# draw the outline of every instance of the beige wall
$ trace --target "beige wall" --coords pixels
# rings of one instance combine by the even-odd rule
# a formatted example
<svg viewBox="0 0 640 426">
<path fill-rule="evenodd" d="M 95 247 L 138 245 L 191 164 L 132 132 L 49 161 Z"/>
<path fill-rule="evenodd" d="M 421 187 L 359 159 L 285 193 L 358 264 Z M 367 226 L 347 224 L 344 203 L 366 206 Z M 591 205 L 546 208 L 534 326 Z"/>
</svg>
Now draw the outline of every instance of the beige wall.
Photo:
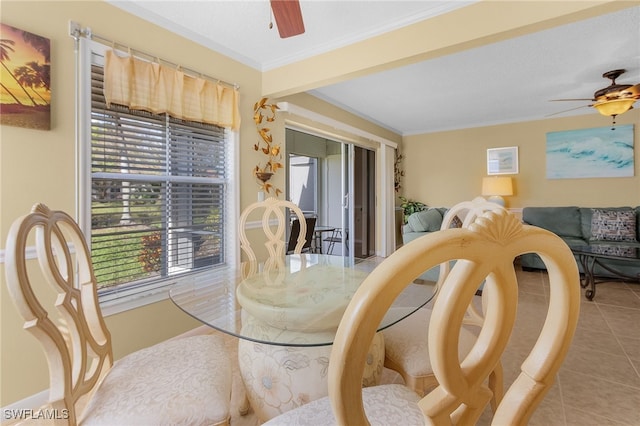
<svg viewBox="0 0 640 426">
<path fill-rule="evenodd" d="M 74 42 L 68 34 L 69 21 L 73 20 L 101 35 L 190 68 L 240 85 L 242 125 L 240 131 L 240 208 L 256 200 L 258 189 L 251 170 L 261 158 L 252 148 L 257 137 L 252 119 L 254 102 L 264 93 L 295 93 L 291 89 L 330 80 L 332 76 L 319 76 L 303 73 L 297 75 L 313 82 L 291 82 L 291 73 L 278 69 L 281 78 L 276 78 L 275 71 L 264 75 L 239 63 L 128 14 L 102 1 L 46 1 L 2 0 L 2 22 L 50 38 L 52 50 L 52 131 L 38 131 L 0 125 L 0 248 L 4 248 L 8 228 L 15 217 L 25 213 L 36 202 L 43 202 L 54 208 L 74 212 L 77 191 L 75 187 Z M 511 204 L 567 204 L 573 196 L 577 203 L 587 199 L 591 205 L 639 204 L 639 178 L 564 182 L 551 185 L 544 180 L 544 127 L 553 125 L 552 131 L 608 124 L 589 116 L 583 119 L 561 119 L 518 125 L 416 136 L 404 138 L 406 175 L 403 183 L 405 194 L 434 205 L 446 205 L 478 195 L 481 176 L 485 175 L 485 148 L 520 145 L 521 170 L 516 186 L 518 193 Z M 22 324 L 7 294 L 3 265 L 0 265 L 0 406 L 4 406 L 47 388 L 46 364 L 40 348 L 33 338 L 22 330 Z M 115 358 L 187 330 L 197 324 L 167 301 L 107 317 L 107 324 L 113 334 Z M 402 142 L 400 137 L 307 95 L 291 95 L 285 100 L 396 142 Z M 288 120 L 303 126 L 316 127 L 318 123 L 294 117 L 281 117 L 273 131 L 274 137 L 284 139 L 284 123 Z M 562 6 L 568 10 L 553 12 L 560 16 L 567 13 L 573 20 L 583 16 L 575 10 L 589 7 L 573 2 L 555 2 L 552 9 Z M 533 28 L 538 21 L 555 22 L 548 6 L 544 6 L 545 16 L 537 17 L 533 14 L 520 14 L 528 17 L 522 28 Z M 332 72 L 332 65 L 311 60 L 297 66 Z M 620 117 L 620 123 L 638 122 L 638 110 Z M 593 5 L 603 4 L 602 10 L 618 7 L 621 2 L 596 1 Z M 447 50 L 430 45 L 416 48 L 443 54 Z M 474 19 L 475 23 L 484 23 L 482 35 L 490 34 L 491 22 Z M 367 48 L 369 57 L 381 60 L 379 48 Z M 271 84 L 277 83 L 277 89 L 262 90 L 263 76 Z M 475 45 L 473 40 L 457 40 L 457 46 Z M 283 185 L 285 181 L 283 173 L 276 176 L 274 182 Z M 350 61 L 359 62 L 362 55 L 348 55 Z M 402 53 L 416 60 L 419 55 L 414 51 Z M 336 131 L 327 125 L 318 127 L 329 133 Z M 336 56 L 329 55 L 325 60 L 332 63 Z M 287 81 L 292 87 L 280 87 Z M 397 57 L 389 62 L 402 62 Z"/>
<path fill-rule="evenodd" d="M 8 229 L 15 218 L 27 212 L 35 202 L 43 202 L 51 208 L 74 212 L 77 191 L 75 187 L 74 42 L 68 33 L 69 20 L 77 22 L 83 27 L 90 27 L 94 33 L 200 72 L 240 85 L 240 107 L 242 119 L 239 145 L 240 209 L 256 200 L 259 188 L 252 174 L 253 167 L 263 159 L 252 148 L 258 137 L 253 122 L 253 105 L 261 96 L 261 74 L 257 71 L 126 13 L 102 1 L 2 1 L 2 22 L 51 39 L 52 82 L 52 130 L 40 131 L 0 125 L 0 249 L 4 249 Z M 22 321 L 8 296 L 4 275 L 4 265 L 0 263 L 0 407 L 10 404 L 46 389 L 48 385 L 47 365 L 40 346 L 32 336 L 22 330 Z M 184 314 L 168 300 L 115 315 L 105 319 L 112 334 L 115 358 L 119 358 L 133 351 L 173 336 L 196 326 L 196 322 Z M 399 136 L 306 95 L 290 98 L 302 106 L 385 137 L 400 141 Z M 284 139 L 284 117 L 278 119 L 273 131 L 274 138 Z M 284 189 L 284 172 L 274 176 L 274 182 Z"/>
<path fill-rule="evenodd" d="M 9 226 L 15 217 L 27 213 L 34 202 L 44 202 L 52 208 L 75 212 L 75 184 L 74 101 L 74 41 L 68 34 L 69 21 L 73 20 L 101 35 L 190 68 L 240 85 L 240 104 L 243 123 L 240 132 L 240 157 L 251 159 L 256 155 L 252 149 L 255 132 L 252 119 L 253 104 L 260 96 L 260 73 L 239 63 L 128 14 L 102 1 L 1 1 L 3 23 L 50 38 L 52 51 L 52 130 L 40 131 L 0 125 L 0 248 L 4 249 L 4 244 Z M 40 347 L 32 336 L 22 330 L 22 323 L 8 295 L 4 278 L 4 265 L 0 265 L 1 325 L 0 358 L 1 383 L 0 388 L 0 406 L 4 406 L 46 389 L 48 385 L 47 367 Z M 113 337 L 114 355 L 118 358 L 136 349 L 147 346 L 194 327 L 198 324 L 168 301 L 164 301 L 108 317 L 106 321 Z M 241 184 L 246 186 L 247 197 L 255 200 L 257 187 L 251 178 L 241 178 Z M 252 161 L 243 161 L 241 165 L 240 176 L 251 176 Z"/>
<path fill-rule="evenodd" d="M 635 124 L 635 176 L 626 178 L 570 179 L 546 179 L 545 149 L 547 132 L 611 126 L 611 118 L 602 116 L 593 111 L 589 114 L 578 116 L 426 134 L 405 137 L 402 148 L 405 174 L 403 181 L 403 195 L 431 206 L 450 206 L 458 202 L 480 195 L 482 177 L 486 176 L 486 150 L 490 148 L 519 146 L 519 174 L 513 175 L 515 196 L 507 198 L 508 207 L 517 208 L 532 206 L 560 206 L 575 205 L 589 207 L 640 206 L 640 110 L 635 109 L 617 118 L 618 125 Z"/>
</svg>

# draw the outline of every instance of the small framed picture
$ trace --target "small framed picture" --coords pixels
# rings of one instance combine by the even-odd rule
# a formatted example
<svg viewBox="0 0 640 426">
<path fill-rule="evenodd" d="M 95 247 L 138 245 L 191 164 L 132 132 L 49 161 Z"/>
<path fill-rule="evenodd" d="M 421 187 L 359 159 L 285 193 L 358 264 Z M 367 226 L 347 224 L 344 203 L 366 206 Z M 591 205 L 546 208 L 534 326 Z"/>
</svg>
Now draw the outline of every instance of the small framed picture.
<svg viewBox="0 0 640 426">
<path fill-rule="evenodd" d="M 518 174 L 518 146 L 514 147 L 496 148 L 487 149 L 487 175 L 512 174 Z"/>
</svg>

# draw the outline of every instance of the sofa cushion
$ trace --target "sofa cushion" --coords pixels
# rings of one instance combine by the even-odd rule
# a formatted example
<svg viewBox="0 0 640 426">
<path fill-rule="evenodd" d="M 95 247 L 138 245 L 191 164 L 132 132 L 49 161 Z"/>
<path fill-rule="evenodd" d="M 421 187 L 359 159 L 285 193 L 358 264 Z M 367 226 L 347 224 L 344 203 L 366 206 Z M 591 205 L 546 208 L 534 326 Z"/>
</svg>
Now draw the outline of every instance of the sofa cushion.
<svg viewBox="0 0 640 426">
<path fill-rule="evenodd" d="M 422 232 L 404 232 L 402 236 L 403 244 L 407 244 L 412 241 L 420 237 L 427 235 L 426 233 Z"/>
<path fill-rule="evenodd" d="M 618 209 L 613 210 L 607 209 L 593 209 L 591 224 L 591 240 L 618 241 L 636 242 L 636 216 L 634 211 L 630 208 L 622 210 Z"/>
<path fill-rule="evenodd" d="M 562 237 L 571 237 L 582 238 L 581 219 L 580 208 L 573 206 L 569 207 L 525 207 L 523 210 L 523 222 L 546 229 Z"/>
<path fill-rule="evenodd" d="M 630 210 L 634 210 L 630 207 L 583 207 L 579 209 L 581 212 L 582 230 L 583 237 L 587 240 L 593 239 L 591 228 L 593 213 L 595 209 L 602 210 L 621 211 Z M 636 228 L 639 226 L 637 223 Z M 637 217 L 637 213 L 633 212 L 635 213 Z"/>
<path fill-rule="evenodd" d="M 414 232 L 431 232 L 439 230 L 442 222 L 442 215 L 439 210 L 432 208 L 430 209 L 414 213 L 408 217 L 408 223 Z"/>
</svg>

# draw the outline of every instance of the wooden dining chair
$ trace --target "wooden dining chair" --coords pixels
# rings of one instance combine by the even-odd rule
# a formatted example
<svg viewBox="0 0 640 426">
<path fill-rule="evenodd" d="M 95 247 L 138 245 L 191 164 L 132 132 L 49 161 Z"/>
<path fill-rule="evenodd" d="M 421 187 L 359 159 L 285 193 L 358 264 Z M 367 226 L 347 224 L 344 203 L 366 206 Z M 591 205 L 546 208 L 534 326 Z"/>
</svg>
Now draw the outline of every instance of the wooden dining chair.
<svg viewBox="0 0 640 426">
<path fill-rule="evenodd" d="M 384 331 L 385 343 L 385 367 L 398 372 L 404 380 L 407 385 L 420 395 L 424 395 L 426 390 L 437 385 L 435 377 L 428 353 L 428 347 L 426 327 L 418 325 L 429 323 L 432 313 L 431 308 L 423 308 L 410 317 Z M 459 203 L 448 210 L 443 219 L 440 230 L 445 230 L 458 225 L 464 228 L 468 227 L 481 215 L 488 211 L 504 211 L 503 207 L 495 203 L 490 202 L 481 197 L 475 199 Z M 489 386 L 493 393 L 492 406 L 495 409 L 503 394 L 503 379 L 502 366 L 499 361 L 489 379 Z M 458 356 L 463 359 L 470 351 L 477 337 L 469 327 L 462 327 L 460 331 Z M 481 327 L 484 320 L 483 315 L 472 301 L 468 307 L 463 321 L 466 326 Z M 439 266 L 439 276 L 436 285 L 436 297 L 438 297 L 437 290 L 442 284 L 450 272 L 451 262 L 445 262 Z"/>
<path fill-rule="evenodd" d="M 508 389 L 493 415 L 492 425 L 525 425 L 551 387 L 570 346 L 579 316 L 580 292 L 578 268 L 570 249 L 559 237 L 549 231 L 523 224 L 514 216 L 505 211 L 491 211 L 481 215 L 466 227 L 435 232 L 406 244 L 382 262 L 363 282 L 350 302 L 339 325 L 329 364 L 329 396 L 312 402 L 273 419 L 267 425 L 356 425 L 423 424 L 442 425 L 446 424 L 475 425 L 492 398 L 492 392 L 486 383 L 488 377 L 498 364 L 514 326 L 518 304 L 518 285 L 513 262 L 516 256 L 525 253 L 538 253 L 545 263 L 549 278 L 549 303 L 546 320 L 536 341 L 520 368 L 520 373 Z M 368 345 L 376 332 L 376 328 L 395 299 L 411 281 L 431 267 L 455 260 L 455 264 L 440 287 L 428 327 L 428 353 L 438 386 L 423 397 L 404 385 L 390 384 L 362 389 L 361 383 Z M 483 323 L 477 339 L 467 356 L 460 360 L 458 356 L 459 336 L 469 304 L 483 280 L 487 291 Z"/>
<path fill-rule="evenodd" d="M 268 253 L 268 259 L 281 259 L 285 254 L 285 239 L 287 219 L 284 210 L 286 208 L 295 213 L 300 225 L 297 241 L 293 250 L 294 254 L 300 254 L 306 242 L 307 228 L 305 217 L 301 209 L 291 201 L 278 199 L 271 196 L 265 200 L 256 202 L 245 208 L 241 214 L 239 222 L 239 231 L 240 247 L 247 256 L 249 262 L 254 262 L 258 260 L 252 247 L 246 233 L 247 223 L 250 215 L 255 211 L 264 210 L 261 219 L 262 228 L 267 239 L 264 244 Z M 275 218 L 276 224 L 272 223 Z M 275 231 L 272 229 L 275 225 Z"/>
<path fill-rule="evenodd" d="M 6 244 L 5 267 L 7 286 L 15 305 L 25 321 L 24 328 L 35 336 L 43 346 L 48 363 L 50 384 L 48 403 L 39 409 L 58 413 L 58 424 L 76 425 L 105 424 L 121 425 L 156 424 L 197 424 L 228 425 L 230 420 L 231 379 L 231 363 L 220 336 L 206 335 L 172 339 L 130 354 L 114 362 L 110 334 L 101 313 L 90 253 L 82 232 L 73 219 L 63 211 L 53 211 L 38 203 L 30 213 L 17 219 L 9 230 Z M 28 242 L 33 234 L 39 268 L 27 260 Z"/>
</svg>

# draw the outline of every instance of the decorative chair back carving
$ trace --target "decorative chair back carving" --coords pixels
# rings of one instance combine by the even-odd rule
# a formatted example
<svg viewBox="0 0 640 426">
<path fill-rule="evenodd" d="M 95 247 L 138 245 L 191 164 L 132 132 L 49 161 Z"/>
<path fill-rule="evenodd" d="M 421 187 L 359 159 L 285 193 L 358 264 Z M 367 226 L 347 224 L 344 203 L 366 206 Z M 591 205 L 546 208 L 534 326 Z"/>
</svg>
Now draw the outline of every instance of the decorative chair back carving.
<svg viewBox="0 0 640 426">
<path fill-rule="evenodd" d="M 385 339 L 385 366 L 400 373 L 408 387 L 423 396 L 425 391 L 437 384 L 429 358 L 426 328 L 418 325 L 430 321 L 431 309 L 425 307 L 407 319 L 384 331 Z M 450 208 L 444 216 L 440 230 L 445 230 L 459 227 L 468 228 L 477 217 L 488 211 L 502 212 L 504 208 L 481 197 L 477 197 L 475 200 L 462 202 Z M 493 392 L 492 407 L 495 408 L 503 395 L 503 379 L 502 366 L 499 362 L 490 377 L 490 388 Z M 476 339 L 476 335 L 467 329 L 462 329 L 459 338 L 459 357 L 465 357 Z M 464 324 L 482 327 L 483 317 L 472 301 L 465 316 Z M 449 273 L 453 262 L 448 261 L 439 265 L 439 275 L 436 288 L 441 287 Z"/>
<path fill-rule="evenodd" d="M 467 228 L 480 216 L 486 212 L 491 211 L 498 212 L 507 210 L 503 206 L 489 201 L 482 197 L 477 197 L 470 201 L 466 201 L 456 204 L 445 213 L 440 230 L 448 229 L 452 227 L 457 218 L 460 222 L 460 227 Z M 472 302 L 468 308 L 465 323 L 474 325 L 481 326 L 483 321 L 483 317 L 482 313 L 478 311 Z M 439 277 L 436 285 L 439 287 L 444 281 L 450 272 L 451 262 L 446 262 L 440 265 Z"/>
<path fill-rule="evenodd" d="M 111 368 L 113 361 L 110 334 L 103 320 L 99 306 L 89 251 L 81 232 L 74 220 L 65 213 L 57 211 L 50 211 L 45 205 L 39 204 L 33 207 L 32 213 L 16 221 L 10 230 L 7 240 L 5 265 L 8 289 L 20 313 L 25 320 L 25 329 L 34 335 L 43 345 L 49 365 L 50 377 L 50 404 L 52 409 L 68 410 L 70 424 L 75 424 L 91 396 L 91 392 Z M 42 274 L 58 296 L 54 303 L 64 325 L 56 324 L 34 292 L 25 257 L 28 237 L 35 228 L 37 254 Z"/>
<path fill-rule="evenodd" d="M 361 382 L 368 346 L 380 321 L 396 297 L 408 283 L 433 266 L 456 259 L 455 264 L 440 286 L 429 325 L 428 350 L 438 386 L 417 403 L 428 424 L 475 424 L 493 394 L 485 382 L 500 360 L 513 328 L 518 301 L 518 287 L 513 261 L 520 254 L 532 252 L 539 254 L 546 264 L 550 282 L 549 309 L 540 336 L 521 367 L 521 373 L 509 388 L 494 414 L 493 424 L 525 424 L 551 386 L 570 345 L 577 324 L 580 302 L 579 276 L 575 260 L 569 248 L 559 237 L 545 230 L 523 224 L 514 216 L 503 210 L 497 209 L 478 216 L 464 228 L 443 230 L 415 240 L 397 250 L 370 274 L 356 292 L 341 321 L 333 347 L 329 369 L 329 396 L 337 424 L 368 424 L 364 409 Z M 483 280 L 488 291 L 485 316 L 477 341 L 464 359 L 458 361 L 458 336 L 468 307 L 479 285 Z M 379 404 L 368 411 L 373 414 L 385 414 L 383 388 L 376 390 Z"/>
<path fill-rule="evenodd" d="M 287 208 L 294 212 L 300 222 L 300 228 L 296 244 L 293 252 L 297 254 L 301 253 L 306 241 L 307 226 L 303 212 L 297 205 L 287 200 L 280 200 L 273 197 L 269 197 L 263 201 L 256 202 L 248 206 L 241 214 L 239 224 L 239 228 L 240 246 L 247 256 L 249 261 L 255 262 L 257 259 L 246 234 L 246 228 L 249 215 L 254 211 L 264 209 L 262 217 L 262 227 L 267 238 L 265 243 L 268 253 L 268 259 L 278 259 L 283 257 L 285 252 L 286 217 L 283 209 Z M 273 229 L 272 219 L 276 218 L 275 231 Z"/>
<path fill-rule="evenodd" d="M 61 211 L 53 211 L 42 204 L 36 204 L 30 213 L 17 219 L 10 228 L 6 242 L 5 271 L 8 290 L 19 312 L 25 320 L 24 328 L 36 337 L 43 346 L 48 363 L 50 383 L 48 403 L 40 410 L 50 410 L 56 417 L 55 424 L 155 424 L 161 422 L 185 424 L 189 423 L 228 424 L 231 387 L 230 361 L 220 336 L 209 335 L 195 336 L 165 341 L 130 354 L 114 363 L 110 334 L 102 317 L 89 248 L 79 227 L 69 215 Z M 35 262 L 27 262 L 27 244 L 34 234 L 39 269 L 34 266 Z M 179 397 L 188 403 L 172 404 Z"/>
</svg>

